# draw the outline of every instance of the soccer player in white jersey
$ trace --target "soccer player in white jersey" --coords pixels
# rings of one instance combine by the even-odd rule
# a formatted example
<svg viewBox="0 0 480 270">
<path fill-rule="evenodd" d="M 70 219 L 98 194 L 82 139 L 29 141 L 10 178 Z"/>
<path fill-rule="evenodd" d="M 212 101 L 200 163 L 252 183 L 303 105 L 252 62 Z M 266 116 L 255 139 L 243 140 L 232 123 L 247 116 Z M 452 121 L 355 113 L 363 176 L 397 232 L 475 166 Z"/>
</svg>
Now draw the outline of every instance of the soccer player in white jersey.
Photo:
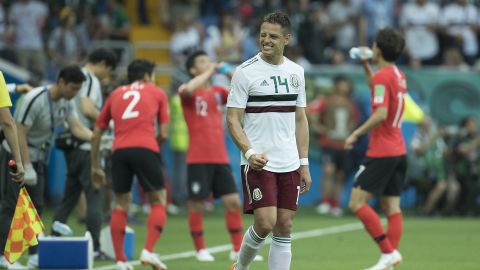
<svg viewBox="0 0 480 270">
<path fill-rule="evenodd" d="M 244 196 L 244 213 L 254 214 L 254 223 L 245 233 L 237 262 L 232 265 L 231 270 L 242 270 L 247 269 L 269 234 L 273 233 L 269 256 L 269 269 L 286 270 L 290 268 L 291 256 L 291 234 L 292 220 L 298 205 L 298 196 L 310 190 L 311 180 L 308 164 L 308 125 L 305 111 L 306 103 L 304 72 L 303 68 L 283 56 L 284 48 L 290 41 L 290 21 L 287 15 L 281 12 L 275 12 L 265 16 L 261 25 L 259 41 L 261 46 L 261 52 L 237 68 L 232 78 L 231 89 L 227 103 L 227 120 L 229 132 L 242 153 L 242 180 Z"/>
</svg>

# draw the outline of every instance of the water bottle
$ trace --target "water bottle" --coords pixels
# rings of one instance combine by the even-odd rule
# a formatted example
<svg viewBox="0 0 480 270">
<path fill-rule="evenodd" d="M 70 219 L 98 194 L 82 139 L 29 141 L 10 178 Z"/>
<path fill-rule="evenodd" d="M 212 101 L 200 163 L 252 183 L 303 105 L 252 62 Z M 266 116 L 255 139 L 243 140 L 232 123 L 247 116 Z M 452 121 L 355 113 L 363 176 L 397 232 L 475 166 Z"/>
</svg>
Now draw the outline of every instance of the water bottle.
<svg viewBox="0 0 480 270">
<path fill-rule="evenodd" d="M 223 74 L 227 74 L 231 72 L 233 68 L 232 65 L 231 65 L 227 63 L 224 63 L 217 68 L 217 72 Z"/>
<path fill-rule="evenodd" d="M 66 224 L 62 223 L 58 221 L 55 221 L 52 226 L 52 229 L 56 232 L 60 234 L 62 236 L 68 236 L 73 235 L 73 230 Z"/>
<path fill-rule="evenodd" d="M 373 51 L 370 49 L 366 47 L 358 48 L 360 47 L 352 47 L 349 52 L 350 58 L 355 59 L 365 60 L 369 59 L 373 57 Z"/>
</svg>

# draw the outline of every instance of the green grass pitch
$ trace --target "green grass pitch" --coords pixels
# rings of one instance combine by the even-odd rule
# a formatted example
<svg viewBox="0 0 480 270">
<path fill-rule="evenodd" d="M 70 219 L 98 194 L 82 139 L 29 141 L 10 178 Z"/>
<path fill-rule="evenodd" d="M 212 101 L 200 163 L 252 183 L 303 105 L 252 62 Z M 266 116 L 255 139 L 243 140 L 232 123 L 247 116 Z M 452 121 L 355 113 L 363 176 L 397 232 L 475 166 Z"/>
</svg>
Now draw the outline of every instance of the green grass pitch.
<svg viewBox="0 0 480 270">
<path fill-rule="evenodd" d="M 480 219 L 434 218 L 419 218 L 406 216 L 404 223 L 404 235 L 400 246 L 400 250 L 404 258 L 404 263 L 397 269 L 406 270 L 450 270 L 454 269 L 471 270 L 480 270 Z M 293 254 L 291 270 L 332 270 L 363 269 L 369 267 L 375 263 L 379 256 L 379 250 L 363 229 L 355 229 L 350 231 L 294 240 L 292 248 Z M 162 237 L 156 246 L 155 251 L 163 255 L 179 253 L 194 250 L 188 230 L 186 214 L 178 216 L 169 216 Z M 324 228 L 331 228 L 346 224 L 353 224 L 359 222 L 351 216 L 340 218 L 322 217 L 316 214 L 312 208 L 305 208 L 300 210 L 294 221 L 294 232 L 309 231 Z M 206 243 L 208 247 L 229 244 L 229 236 L 226 230 L 221 206 L 215 212 L 206 214 L 204 219 Z M 165 261 L 169 269 L 180 270 L 206 269 L 213 270 L 228 270 L 231 263 L 228 259 L 228 252 L 213 253 L 217 261 L 210 263 L 199 263 L 192 257 Z M 145 235 L 145 225 L 129 225 L 135 230 L 137 259 L 143 246 Z M 82 235 L 84 231 L 84 226 L 77 223 L 73 216 L 69 223 L 78 235 Z M 249 269 L 256 270 L 268 270 L 268 260 L 261 262 L 254 262 Z M 50 231 L 51 217 L 51 210 L 43 218 L 48 233 Z M 113 265 L 114 261 L 108 262 L 95 262 L 95 268 Z M 244 228 L 252 223 L 251 216 L 244 216 Z M 260 254 L 267 258 L 269 246 L 265 245 L 262 249 Z M 138 265 L 134 269 L 149 269 L 151 268 Z M 139 215 L 143 224 L 147 216 Z"/>
</svg>

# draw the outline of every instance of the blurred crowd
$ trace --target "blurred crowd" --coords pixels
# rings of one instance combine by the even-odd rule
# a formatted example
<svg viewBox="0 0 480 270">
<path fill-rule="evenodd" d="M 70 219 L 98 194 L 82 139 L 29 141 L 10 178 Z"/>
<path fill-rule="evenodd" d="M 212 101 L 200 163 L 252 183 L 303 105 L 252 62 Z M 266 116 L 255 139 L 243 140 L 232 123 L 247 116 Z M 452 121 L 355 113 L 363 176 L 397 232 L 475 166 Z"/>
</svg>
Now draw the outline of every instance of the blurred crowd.
<svg viewBox="0 0 480 270">
<path fill-rule="evenodd" d="M 164 6 L 170 4 L 171 16 L 164 23 L 174 31 L 170 46 L 175 64 L 180 63 L 188 53 L 200 47 L 207 51 L 211 57 L 220 61 L 239 63 L 249 58 L 258 51 L 256 39 L 259 21 L 264 15 L 272 10 L 280 9 L 289 14 L 292 22 L 293 37 L 286 53 L 292 59 L 306 68 L 313 64 L 326 64 L 339 65 L 352 64 L 348 54 L 349 49 L 356 46 L 371 46 L 375 33 L 380 29 L 387 27 L 395 27 L 401 29 L 406 36 L 407 50 L 400 63 L 415 68 L 423 66 L 445 66 L 462 70 L 467 70 L 476 65 L 479 54 L 478 46 L 480 25 L 479 1 L 459 0 L 280 0 L 183 0 L 178 1 L 162 1 Z"/>
<path fill-rule="evenodd" d="M 128 40 L 129 32 L 129 21 L 122 1 L 112 0 L 62 0 L 58 1 L 52 0 L 0 0 L 0 57 L 24 67 L 34 75 L 34 80 L 49 79 L 54 81 L 57 73 L 60 68 L 68 64 L 77 63 L 84 60 L 92 45 L 99 40 Z"/>
</svg>

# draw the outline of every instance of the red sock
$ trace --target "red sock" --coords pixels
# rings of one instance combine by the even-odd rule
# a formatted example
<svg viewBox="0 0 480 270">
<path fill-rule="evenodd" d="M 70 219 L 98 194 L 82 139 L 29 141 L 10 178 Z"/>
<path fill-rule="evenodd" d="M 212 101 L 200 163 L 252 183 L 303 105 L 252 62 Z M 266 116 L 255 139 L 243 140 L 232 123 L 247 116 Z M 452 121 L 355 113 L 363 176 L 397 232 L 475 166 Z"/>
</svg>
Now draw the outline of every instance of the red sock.
<svg viewBox="0 0 480 270">
<path fill-rule="evenodd" d="M 111 234 L 115 255 L 115 261 L 122 261 L 126 262 L 127 260 L 124 252 L 124 248 L 125 230 L 127 222 L 127 215 L 126 211 L 115 208 L 112 212 L 110 223 L 110 228 Z"/>
<path fill-rule="evenodd" d="M 145 249 L 149 251 L 149 252 L 153 252 L 154 245 L 161 235 L 163 230 L 163 228 L 166 222 L 166 214 L 165 207 L 160 204 L 153 204 L 151 207 L 150 213 L 147 220 L 147 231 L 146 238 Z"/>
<path fill-rule="evenodd" d="M 233 250 L 237 252 L 240 250 L 241 245 L 243 237 L 243 221 L 241 213 L 239 210 L 229 211 L 227 210 L 225 214 L 225 219 L 227 228 L 230 234 L 231 240 L 233 246 Z"/>
<path fill-rule="evenodd" d="M 387 237 L 391 243 L 394 249 L 398 249 L 398 246 L 402 235 L 403 227 L 403 217 L 401 212 L 399 212 L 388 216 L 388 220 Z"/>
<path fill-rule="evenodd" d="M 370 235 L 377 243 L 383 253 L 391 253 L 394 249 L 385 234 L 380 219 L 376 213 L 369 205 L 365 204 L 365 205 L 358 209 L 355 214 L 363 223 L 365 228 Z"/>
<path fill-rule="evenodd" d="M 331 207 L 334 208 L 338 207 L 339 204 L 338 200 L 332 198 L 330 201 Z"/>
<path fill-rule="evenodd" d="M 326 197 L 322 199 L 321 203 L 328 204 L 330 205 L 331 203 L 330 202 L 330 198 Z"/>
<path fill-rule="evenodd" d="M 203 234 L 203 219 L 202 212 L 197 212 L 189 211 L 189 226 L 192 237 L 196 250 L 198 251 L 202 249 L 205 249 L 205 244 Z"/>
</svg>

